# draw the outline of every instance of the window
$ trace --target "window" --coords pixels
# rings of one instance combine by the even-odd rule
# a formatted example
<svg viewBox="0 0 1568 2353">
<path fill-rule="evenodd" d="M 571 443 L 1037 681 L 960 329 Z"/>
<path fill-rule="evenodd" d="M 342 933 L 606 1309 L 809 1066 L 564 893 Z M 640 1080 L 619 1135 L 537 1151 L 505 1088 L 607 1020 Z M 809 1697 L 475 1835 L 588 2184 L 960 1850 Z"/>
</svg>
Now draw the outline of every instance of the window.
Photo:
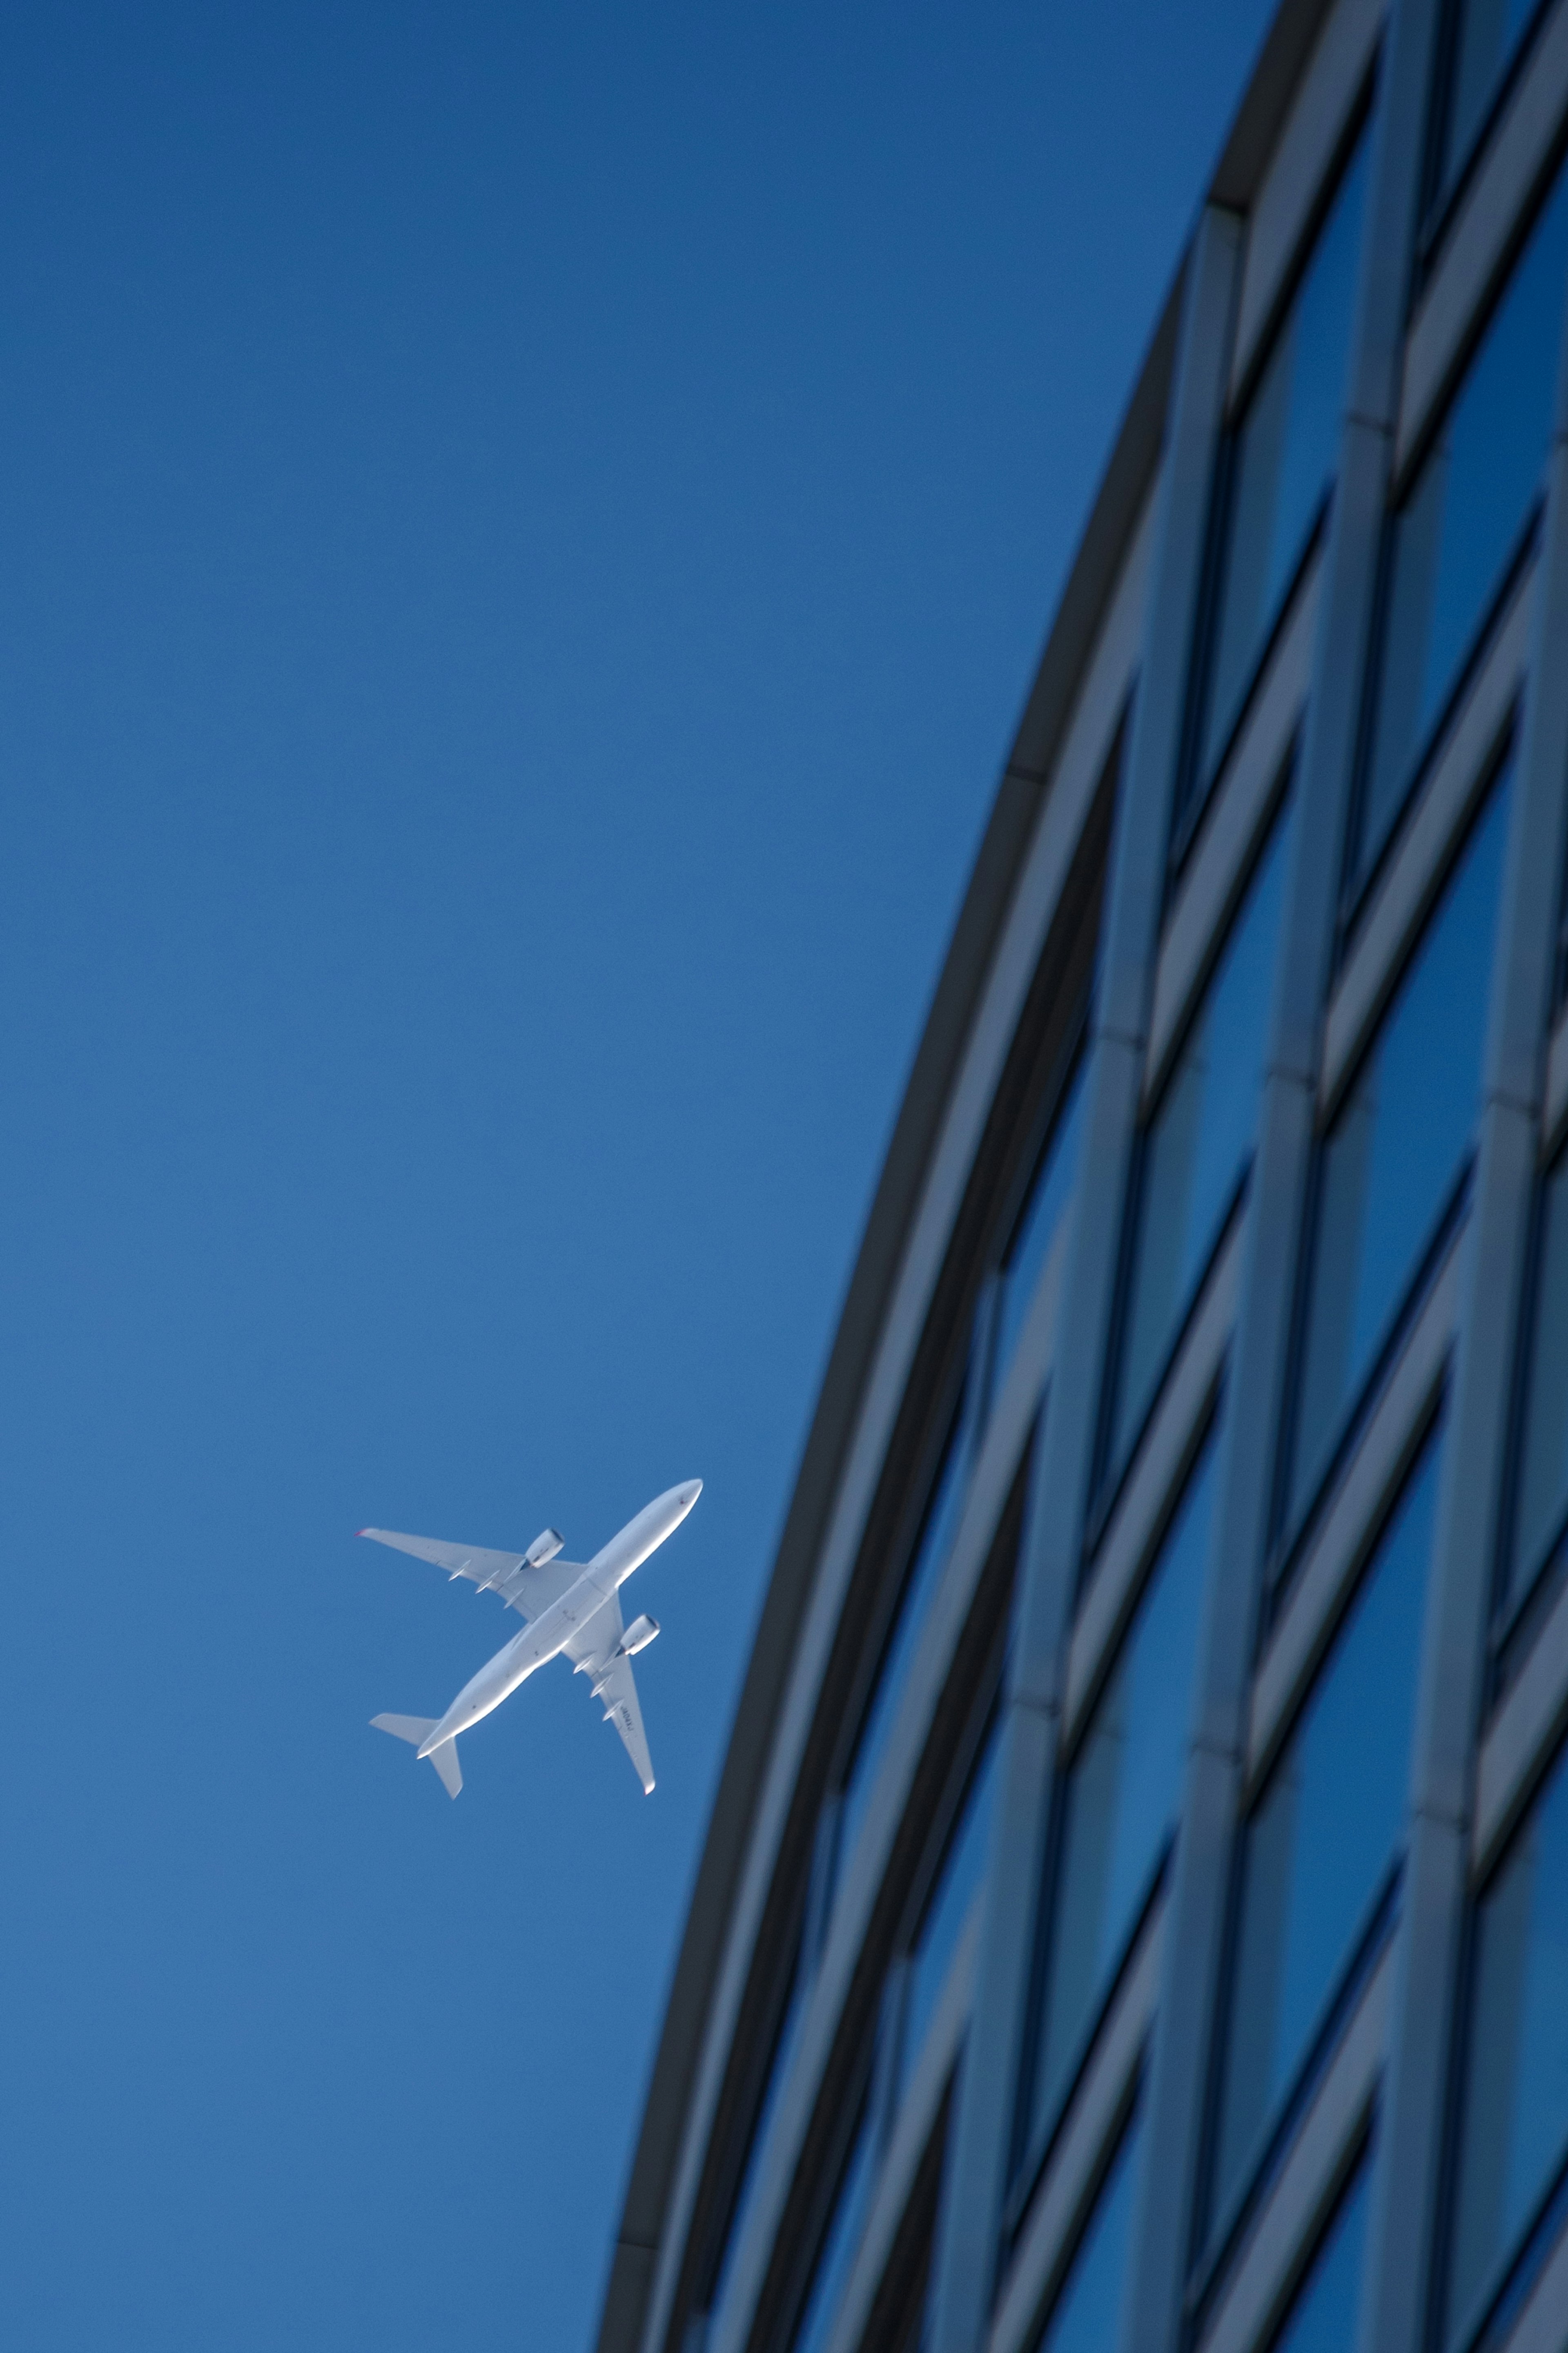
<svg viewBox="0 0 1568 2353">
<path fill-rule="evenodd" d="M 1506 781 L 1492 793 L 1328 1134 L 1321 1154 L 1290 1483 L 1291 1510 L 1310 1493 L 1326 1465 L 1350 1405 L 1371 1370 L 1440 1222 L 1466 1160 L 1479 1103 L 1495 925 L 1509 800 Z"/>
<path fill-rule="evenodd" d="M 1035 2158 L 1147 1897 L 1180 1806 L 1200 1602 L 1211 1517 L 1215 1445 L 1211 1433 L 1167 1531 L 1134 1619 L 1076 1749 L 1062 1787 L 1056 1845 L 1055 1885 L 1025 2156 Z"/>
<path fill-rule="evenodd" d="M 745 2152 L 739 2187 L 729 2217 L 724 2242 L 707 2306 L 713 2313 L 721 2308 L 728 2285 L 733 2255 L 744 2233 L 762 2173 L 762 2158 L 784 2083 L 788 2080 L 805 2006 L 807 1979 L 798 1936 L 796 1951 L 791 1969 L 791 1982 Z"/>
<path fill-rule="evenodd" d="M 1366 2226 L 1367 2166 L 1364 2158 L 1348 2191 L 1344 2195 L 1293 2302 L 1283 2329 L 1273 2341 L 1270 2353 L 1342 2353 L 1356 2343 L 1356 2322 Z"/>
<path fill-rule="evenodd" d="M 1435 443 L 1393 523 L 1376 718 L 1361 815 L 1358 871 L 1368 872 L 1399 812 L 1421 755 L 1531 516 L 1548 453 L 1568 257 L 1568 178 L 1561 177 L 1533 230 Z"/>
<path fill-rule="evenodd" d="M 912 1660 L 955 1532 L 963 1497 L 968 1452 L 965 1416 L 962 1399 L 954 1415 L 914 1554 L 903 1583 L 844 1787 L 836 1839 L 837 1862 L 841 1866 L 852 1854 L 886 1749 Z"/>
<path fill-rule="evenodd" d="M 974 1770 L 910 1957 L 902 2023 L 900 2073 L 900 2095 L 919 2059 L 931 2019 L 985 1872 L 994 1800 L 1000 1738 L 994 1726 Z"/>
<path fill-rule="evenodd" d="M 1477 2295 L 1496 2283 L 1500 2263 L 1510 2255 L 1568 2157 L 1568 1757 L 1559 1760 L 1479 1902 L 1475 1924 L 1467 2054 L 1463 2082 L 1456 2209 L 1451 2237 L 1449 2322 L 1465 2327 L 1476 2316 Z"/>
<path fill-rule="evenodd" d="M 1532 1316 L 1525 1409 L 1514 1518 L 1507 1567 L 1507 1602 L 1522 1597 L 1568 1530 L 1568 1155 L 1563 1155 L 1547 1176 L 1541 1205 L 1534 1278 L 1526 1310 Z"/>
<path fill-rule="evenodd" d="M 1447 193 L 1462 170 L 1532 19 L 1539 12 L 1539 0 L 1458 0 L 1449 31 L 1450 47 L 1440 144 L 1439 194 Z"/>
<path fill-rule="evenodd" d="M 1139 2133 L 1136 2118 L 1126 2127 L 1037 2347 L 1037 2353 L 1099 2353 L 1119 2345 L 1127 2277 Z"/>
<path fill-rule="evenodd" d="M 1038 1162 L 1002 1262 L 998 1283 L 991 1382 L 993 1396 L 1000 1389 L 1024 1323 L 1047 1262 L 1065 1227 L 1065 1213 L 1073 1197 L 1080 1151 L 1084 1097 L 1084 1063 L 1081 1058 Z"/>
<path fill-rule="evenodd" d="M 792 2340 L 792 2353 L 822 2353 L 849 2276 L 866 2218 L 875 2170 L 875 2140 L 869 2095 L 864 2100 L 816 2262 L 805 2304 Z"/>
<path fill-rule="evenodd" d="M 1119 1469 L 1143 1419 L 1250 1160 L 1268 1035 L 1273 966 L 1283 896 L 1286 819 L 1277 821 L 1224 950 L 1144 1135 L 1133 1203 L 1121 1348 L 1109 1438 L 1109 1466 Z"/>
<path fill-rule="evenodd" d="M 1434 1442 L 1403 1493 L 1332 1649 L 1242 1833 L 1238 1915 L 1229 1996 L 1211 2212 L 1217 2221 L 1259 2152 L 1260 2140 L 1305 2056 L 1384 1883 L 1403 1836 L 1416 1673 L 1439 1457 Z"/>
<path fill-rule="evenodd" d="M 1194 783 L 1206 784 L 1235 725 L 1256 670 L 1318 521 L 1336 470 L 1364 201 L 1366 142 L 1363 136 L 1344 172 L 1307 266 L 1238 425 L 1231 437 L 1220 477 L 1217 510 L 1223 539 L 1209 672 Z"/>
</svg>

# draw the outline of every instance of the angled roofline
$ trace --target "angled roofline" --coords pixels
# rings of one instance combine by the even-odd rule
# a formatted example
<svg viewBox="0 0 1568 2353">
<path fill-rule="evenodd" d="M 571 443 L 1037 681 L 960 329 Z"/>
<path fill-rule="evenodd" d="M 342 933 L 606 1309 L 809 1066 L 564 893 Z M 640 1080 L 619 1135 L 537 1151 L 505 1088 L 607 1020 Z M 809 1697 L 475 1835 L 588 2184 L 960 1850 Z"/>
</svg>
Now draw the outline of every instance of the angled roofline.
<svg viewBox="0 0 1568 2353">
<path fill-rule="evenodd" d="M 939 1127 L 1079 684 L 1160 459 L 1191 237 L 1178 264 L 1081 537 L 1006 761 L 929 1012 L 867 1220 L 765 1594 L 679 1951 L 615 2243 L 596 2342 L 598 2353 L 636 2353 L 643 2335 L 696 2064 L 751 1828 L 826 1528 Z M 1207 189 L 1205 201 L 1241 211 L 1249 207 L 1331 0 L 1281 0 Z"/>
</svg>

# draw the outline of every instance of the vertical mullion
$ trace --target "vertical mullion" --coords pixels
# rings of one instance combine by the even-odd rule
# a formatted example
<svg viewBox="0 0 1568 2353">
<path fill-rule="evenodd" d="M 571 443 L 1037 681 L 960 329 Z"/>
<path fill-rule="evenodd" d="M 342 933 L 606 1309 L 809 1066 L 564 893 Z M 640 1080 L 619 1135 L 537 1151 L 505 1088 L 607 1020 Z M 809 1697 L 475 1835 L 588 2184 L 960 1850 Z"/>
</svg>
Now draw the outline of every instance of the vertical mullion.
<svg viewBox="0 0 1568 2353">
<path fill-rule="evenodd" d="M 1418 2353 L 1426 2327 L 1459 1953 L 1464 1924 L 1477 1735 L 1486 1685 L 1488 1618 L 1508 1444 L 1516 1329 L 1538 1158 L 1545 1038 L 1555 961 L 1568 763 L 1568 319 L 1562 331 L 1542 549 L 1523 696 L 1489 1011 L 1476 1185 L 1456 1327 L 1449 1419 L 1421 1665 L 1410 1788 L 1409 1840 L 1381 2126 L 1384 2155 L 1372 2213 L 1361 2344 L 1380 2353 Z"/>
<path fill-rule="evenodd" d="M 1241 248 L 1241 222 L 1231 210 L 1210 206 L 1201 218 L 1188 259 L 1182 339 L 1168 417 L 1155 563 L 1142 626 L 1140 681 L 1115 823 L 1100 975 L 1087 1050 L 1085 1127 L 1050 1399 L 1033 1481 L 1004 1701 L 994 1855 L 1040 1857 L 1051 1796 L 1063 1645 L 1070 1619 L 1098 1424 L 1100 1378 L 1115 1285 L 1121 1208 L 1138 1105 L 1175 770 L 1184 714 L 1187 660 L 1203 572 L 1214 452 L 1225 399 L 1226 367 Z M 931 2353 L 969 2353 L 984 2338 L 994 2287 L 1037 1926 L 1038 1872 L 993 1869 L 985 1894 L 975 1992 L 933 2259 Z"/>
<path fill-rule="evenodd" d="M 1189 1752 L 1147 2081 L 1146 2151 L 1139 2182 L 1122 2345 L 1146 2353 L 1179 2343 L 1184 2292 L 1201 2191 L 1200 2173 L 1258 1604 L 1279 1434 L 1286 1402 L 1300 1230 L 1311 1160 L 1323 998 L 1332 953 L 1380 559 L 1423 151 L 1426 100 L 1437 0 L 1403 0 L 1394 11 L 1382 65 L 1344 424 L 1325 562 L 1324 593 L 1293 788 L 1297 804 L 1218 1473 Z"/>
</svg>

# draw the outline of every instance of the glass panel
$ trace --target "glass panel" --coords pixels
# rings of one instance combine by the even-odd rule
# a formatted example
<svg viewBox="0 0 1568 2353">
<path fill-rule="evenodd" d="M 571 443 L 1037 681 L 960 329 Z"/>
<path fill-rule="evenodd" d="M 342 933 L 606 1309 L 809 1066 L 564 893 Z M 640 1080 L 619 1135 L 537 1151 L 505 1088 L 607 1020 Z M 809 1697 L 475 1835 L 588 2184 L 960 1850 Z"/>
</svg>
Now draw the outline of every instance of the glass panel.
<svg viewBox="0 0 1568 2353">
<path fill-rule="evenodd" d="M 1394 522 L 1377 721 L 1361 828 L 1360 868 L 1370 867 L 1402 802 L 1415 761 L 1498 588 L 1539 490 L 1548 452 L 1568 258 L 1568 180 L 1561 179 L 1530 238 L 1441 431 Z"/>
<path fill-rule="evenodd" d="M 920 1635 L 941 1577 L 963 1504 L 967 1452 L 963 1407 L 960 1401 L 915 1552 L 907 1573 L 842 1797 L 837 1851 L 840 1867 L 851 1858 L 887 1746 Z"/>
<path fill-rule="evenodd" d="M 1125 2131 L 1050 2315 L 1037 2345 L 1037 2353 L 1104 2353 L 1119 2345 L 1127 2275 L 1139 2131 L 1136 2120 Z"/>
<path fill-rule="evenodd" d="M 1144 1416 L 1251 1155 L 1267 1044 L 1274 958 L 1281 910 L 1288 819 L 1278 821 L 1191 1029 L 1144 1137 L 1110 1454 L 1110 1467 L 1118 1468 Z"/>
<path fill-rule="evenodd" d="M 1073 1196 L 1080 1151 L 1084 1092 L 1084 1060 L 1082 1057 L 1033 1178 L 1001 1269 L 991 1385 L 993 1396 L 999 1390 L 1027 1312 L 1037 1291 L 1046 1264 L 1065 1228 L 1065 1212 Z"/>
<path fill-rule="evenodd" d="M 1078 1747 L 1063 1794 L 1049 1957 L 1027 2139 L 1031 2155 L 1050 2119 L 1105 1989 L 1124 1949 L 1181 1803 L 1192 1680 L 1212 1504 L 1215 1444 L 1211 1434 L 1174 1515 L 1128 1635 Z"/>
<path fill-rule="evenodd" d="M 1499 2259 L 1510 2251 L 1551 2179 L 1568 2153 L 1568 1757 L 1558 1763 L 1480 1903 L 1477 1920 L 1457 2212 L 1453 2238 L 1450 2318 L 1460 2324 Z"/>
<path fill-rule="evenodd" d="M 818 2257 L 809 2295 L 792 2342 L 793 2353 L 818 2353 L 826 2343 L 858 2250 L 875 2173 L 874 2137 L 870 2122 L 870 2103 L 865 2101 Z"/>
<path fill-rule="evenodd" d="M 1442 178 L 1446 188 L 1464 164 L 1521 38 L 1537 8 L 1538 0 L 1460 0 L 1455 29 L 1452 73 L 1448 90 Z"/>
<path fill-rule="evenodd" d="M 1345 2353 L 1356 2344 L 1356 2323 L 1366 2225 L 1367 2170 L 1365 2162 L 1339 2208 L 1282 2330 L 1271 2353 Z"/>
<path fill-rule="evenodd" d="M 1213 2203 L 1223 2209 L 1302 2058 L 1400 1843 L 1407 1799 L 1408 1757 L 1439 1456 L 1434 1443 L 1403 1494 L 1328 1660 L 1244 1832 L 1241 1896 Z"/>
<path fill-rule="evenodd" d="M 1320 1475 L 1349 1406 L 1374 1361 L 1445 1208 L 1467 1155 L 1477 1113 L 1509 797 L 1505 779 L 1490 797 L 1322 1147 L 1291 1486 L 1292 1509 Z"/>
<path fill-rule="evenodd" d="M 1522 1591 L 1558 1539 L 1568 1507 L 1568 1156 L 1559 1160 L 1545 1184 L 1536 1273 L 1526 1312 L 1533 1315 L 1524 1435 L 1509 1583 L 1510 1597 Z"/>
<path fill-rule="evenodd" d="M 1224 569 L 1197 778 L 1205 782 L 1228 735 L 1336 469 L 1364 201 L 1366 142 L 1363 137 L 1321 229 L 1313 253 L 1232 443 L 1225 530 Z"/>
<path fill-rule="evenodd" d="M 788 2077 L 805 2007 L 806 1976 L 798 1947 L 792 1969 L 792 1982 L 746 2151 L 741 2183 L 728 2223 L 725 2241 L 709 2301 L 710 2311 L 721 2310 L 728 2285 L 733 2255 L 743 2235 L 762 2171 L 761 2161 L 784 2084 Z"/>
<path fill-rule="evenodd" d="M 900 2092 L 918 2062 L 930 2023 L 985 1871 L 994 1802 L 999 1737 L 994 1729 L 973 1775 L 959 1820 L 951 1839 L 911 1955 L 901 2032 Z"/>
</svg>

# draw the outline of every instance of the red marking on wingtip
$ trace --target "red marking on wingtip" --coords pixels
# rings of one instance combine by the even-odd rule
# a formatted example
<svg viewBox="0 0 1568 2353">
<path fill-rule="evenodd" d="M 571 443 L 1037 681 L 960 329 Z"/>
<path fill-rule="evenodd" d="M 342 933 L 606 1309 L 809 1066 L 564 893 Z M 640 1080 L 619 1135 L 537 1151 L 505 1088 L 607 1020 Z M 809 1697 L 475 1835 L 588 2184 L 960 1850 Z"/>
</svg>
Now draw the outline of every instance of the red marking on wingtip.
<svg viewBox="0 0 1568 2353">
<path fill-rule="evenodd" d="M 370 1532 L 365 1528 L 362 1528 L 354 1532 L 357 1538 L 367 1535 Z"/>
</svg>

